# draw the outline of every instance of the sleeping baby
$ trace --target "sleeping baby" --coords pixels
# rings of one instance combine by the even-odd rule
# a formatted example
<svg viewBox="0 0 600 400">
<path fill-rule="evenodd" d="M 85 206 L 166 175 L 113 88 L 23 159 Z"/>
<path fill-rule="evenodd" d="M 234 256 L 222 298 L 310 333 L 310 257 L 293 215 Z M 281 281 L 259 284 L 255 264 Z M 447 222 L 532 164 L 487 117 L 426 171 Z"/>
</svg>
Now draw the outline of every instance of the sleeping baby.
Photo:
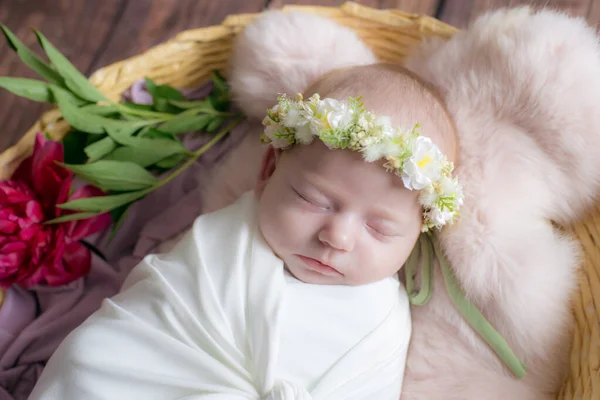
<svg viewBox="0 0 600 400">
<path fill-rule="evenodd" d="M 568 224 L 590 205 L 600 189 L 600 161 L 593 150 L 600 147 L 600 122 L 593 107 L 600 102 L 597 37 L 585 24 L 554 13 L 519 9 L 483 16 L 470 30 L 426 48 L 407 62 L 408 69 L 380 63 L 354 33 L 323 18 L 299 14 L 267 13 L 240 35 L 234 51 L 230 81 L 237 100 L 248 116 L 263 120 L 263 141 L 268 145 L 255 187 L 225 208 L 199 217 L 177 246 L 167 254 L 147 256 L 131 273 L 120 292 L 62 342 L 46 367 L 30 399 L 263 399 L 267 400 L 352 399 L 551 399 L 561 385 L 569 336 L 569 297 L 575 285 L 576 242 L 555 229 L 551 222 Z M 397 272 L 404 266 L 410 271 L 400 280 Z"/>
<path fill-rule="evenodd" d="M 263 141 L 269 143 L 255 188 L 224 209 L 200 216 L 180 243 L 168 254 L 149 256 L 131 272 L 120 294 L 104 302 L 100 310 L 68 336 L 51 358 L 32 395 L 31 399 L 177 399 L 181 398 L 266 399 L 399 399 L 411 330 L 408 296 L 397 276 L 423 231 L 435 230 L 453 222 L 463 201 L 460 186 L 452 171 L 457 149 L 453 123 L 432 88 L 400 66 L 373 64 L 338 69 L 316 80 L 301 96 L 280 96 L 265 116 Z"/>
</svg>

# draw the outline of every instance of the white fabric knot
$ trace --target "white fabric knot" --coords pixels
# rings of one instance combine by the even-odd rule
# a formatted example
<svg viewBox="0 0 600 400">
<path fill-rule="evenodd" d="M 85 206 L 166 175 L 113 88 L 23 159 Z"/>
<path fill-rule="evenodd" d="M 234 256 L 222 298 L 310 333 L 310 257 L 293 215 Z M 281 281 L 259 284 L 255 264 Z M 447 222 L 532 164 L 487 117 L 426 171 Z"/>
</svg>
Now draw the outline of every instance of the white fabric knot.
<svg viewBox="0 0 600 400">
<path fill-rule="evenodd" d="M 272 390 L 265 396 L 260 400 L 312 400 L 312 397 L 309 392 L 307 392 L 305 388 L 295 383 L 283 380 L 277 380 Z"/>
</svg>

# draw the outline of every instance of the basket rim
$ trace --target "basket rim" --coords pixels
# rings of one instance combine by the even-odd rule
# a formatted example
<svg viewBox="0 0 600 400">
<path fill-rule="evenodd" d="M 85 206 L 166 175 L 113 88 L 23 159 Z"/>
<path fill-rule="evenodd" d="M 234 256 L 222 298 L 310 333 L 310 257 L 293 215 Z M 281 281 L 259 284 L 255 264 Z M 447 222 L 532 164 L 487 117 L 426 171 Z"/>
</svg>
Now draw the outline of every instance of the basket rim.
<svg viewBox="0 0 600 400">
<path fill-rule="evenodd" d="M 450 36 L 458 29 L 430 15 L 406 12 L 400 9 L 380 9 L 359 4 L 353 1 L 347 1 L 338 6 L 286 5 L 277 10 L 285 12 L 297 11 L 302 12 L 307 12 L 327 17 L 349 17 L 368 22 L 384 23 L 391 28 L 400 28 L 408 26 L 417 26 L 419 32 L 425 35 Z M 274 10 L 267 9 L 254 13 L 243 13 L 226 15 L 219 24 L 183 30 L 166 40 L 140 53 L 104 66 L 94 71 L 88 78 L 91 83 L 98 87 L 104 75 L 109 72 L 151 56 L 155 53 L 174 44 L 198 39 L 190 39 L 200 33 L 204 34 L 203 42 L 210 42 L 231 37 L 238 33 L 249 23 L 261 14 Z M 51 137 L 57 140 L 61 139 L 69 126 L 63 121 L 59 121 L 61 114 L 57 107 L 52 109 L 41 114 L 32 126 L 25 132 L 17 142 L 0 153 L 0 180 L 8 179 L 23 159 L 27 157 L 31 152 L 36 133 L 47 129 L 55 129 L 49 133 Z M 109 97 L 118 97 L 122 91 L 117 94 L 104 93 Z M 56 125 L 63 129 L 57 133 Z M 156 83 L 161 83 L 159 78 Z"/>
</svg>

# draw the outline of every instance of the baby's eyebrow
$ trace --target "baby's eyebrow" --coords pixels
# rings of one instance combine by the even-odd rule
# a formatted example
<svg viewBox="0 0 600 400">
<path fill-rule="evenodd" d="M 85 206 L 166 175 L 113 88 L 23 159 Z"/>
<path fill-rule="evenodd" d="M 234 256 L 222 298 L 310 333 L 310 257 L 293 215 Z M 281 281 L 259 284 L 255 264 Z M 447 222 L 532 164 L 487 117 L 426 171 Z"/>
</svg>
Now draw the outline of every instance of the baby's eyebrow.
<svg viewBox="0 0 600 400">
<path fill-rule="evenodd" d="M 387 208 L 381 207 L 375 207 L 372 212 L 372 215 L 376 218 L 398 223 L 402 225 L 406 224 L 407 222 L 405 218 L 403 213 L 401 213 L 397 210 L 393 211 Z"/>
</svg>

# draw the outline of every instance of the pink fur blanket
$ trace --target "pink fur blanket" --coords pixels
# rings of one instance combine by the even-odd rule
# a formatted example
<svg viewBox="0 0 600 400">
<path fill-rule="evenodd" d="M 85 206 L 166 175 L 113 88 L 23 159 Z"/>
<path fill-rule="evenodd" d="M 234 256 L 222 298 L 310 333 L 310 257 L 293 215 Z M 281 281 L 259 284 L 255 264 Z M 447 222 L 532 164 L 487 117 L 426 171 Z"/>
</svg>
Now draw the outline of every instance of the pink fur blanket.
<svg viewBox="0 0 600 400">
<path fill-rule="evenodd" d="M 583 20 L 547 10 L 536 11 L 525 7 L 491 12 L 478 18 L 471 27 L 447 40 L 432 40 L 422 45 L 406 61 L 406 67 L 438 87 L 456 124 L 460 153 L 456 173 L 464 188 L 465 200 L 460 220 L 437 236 L 467 297 L 483 312 L 529 369 L 526 378 L 517 380 L 460 315 L 448 297 L 439 267 L 434 268 L 434 294 L 427 306 L 412 307 L 413 334 L 408 357 L 402 399 L 499 399 L 554 399 L 563 382 L 571 335 L 570 298 L 576 288 L 576 269 L 579 262 L 579 247 L 575 240 L 555 229 L 553 223 L 570 224 L 591 206 L 600 189 L 600 67 L 600 50 L 597 33 Z M 259 118 L 278 93 L 302 93 L 311 81 L 334 68 L 372 63 L 374 56 L 352 31 L 315 16 L 274 12 L 262 17 L 243 33 L 234 52 L 231 82 L 239 102 L 247 113 Z"/>
</svg>

